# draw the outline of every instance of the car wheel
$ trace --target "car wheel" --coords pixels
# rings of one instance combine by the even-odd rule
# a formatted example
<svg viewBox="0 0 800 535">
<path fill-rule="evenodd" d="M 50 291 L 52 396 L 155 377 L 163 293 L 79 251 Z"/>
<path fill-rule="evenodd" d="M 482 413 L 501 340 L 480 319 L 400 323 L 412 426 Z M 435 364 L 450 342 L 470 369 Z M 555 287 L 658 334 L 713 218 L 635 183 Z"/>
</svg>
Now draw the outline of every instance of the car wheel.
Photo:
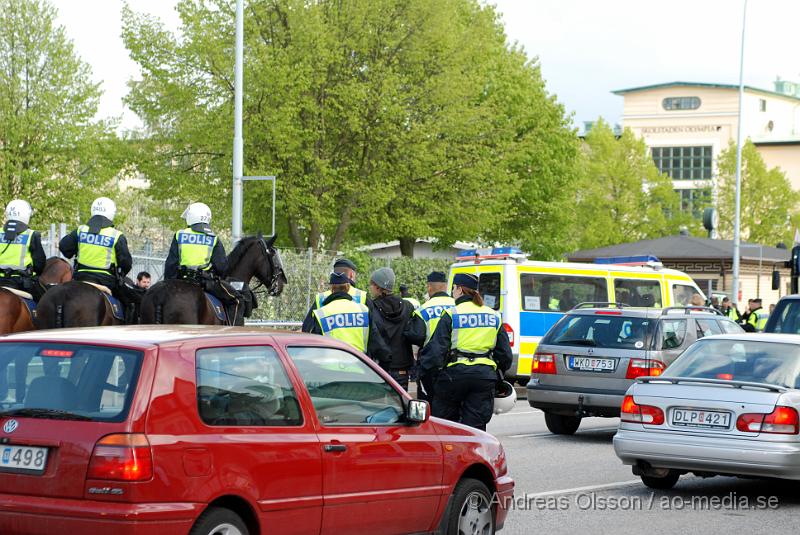
<svg viewBox="0 0 800 535">
<path fill-rule="evenodd" d="M 249 531 L 245 524 L 239 516 L 229 509 L 212 507 L 204 512 L 198 519 L 190 532 L 190 535 L 249 535 Z"/>
<path fill-rule="evenodd" d="M 665 476 L 651 476 L 642 475 L 641 477 L 642 481 L 647 487 L 658 490 L 668 490 L 673 488 L 678 481 L 680 476 L 680 473 L 674 470 L 669 470 Z"/>
<path fill-rule="evenodd" d="M 469 478 L 464 478 L 456 486 L 445 514 L 442 532 L 446 535 L 493 535 L 495 531 L 495 521 L 492 500 L 489 490 L 482 482 Z"/>
<path fill-rule="evenodd" d="M 549 431 L 555 434 L 562 435 L 573 435 L 579 427 L 581 422 L 581 418 L 576 416 L 568 416 L 555 414 L 547 412 L 545 414 L 545 422 Z"/>
</svg>

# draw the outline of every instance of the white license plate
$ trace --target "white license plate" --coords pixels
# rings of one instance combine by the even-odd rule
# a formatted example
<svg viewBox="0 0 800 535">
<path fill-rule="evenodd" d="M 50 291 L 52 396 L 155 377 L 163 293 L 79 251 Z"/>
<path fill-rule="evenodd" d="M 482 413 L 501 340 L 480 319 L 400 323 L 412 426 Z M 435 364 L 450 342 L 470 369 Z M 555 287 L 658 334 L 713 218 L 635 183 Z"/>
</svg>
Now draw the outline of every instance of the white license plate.
<svg viewBox="0 0 800 535">
<path fill-rule="evenodd" d="M 673 409 L 671 415 L 671 425 L 676 426 L 701 428 L 724 429 L 729 429 L 731 421 L 731 413 L 709 410 L 683 409 Z"/>
<path fill-rule="evenodd" d="M 48 449 L 44 447 L 5 445 L 0 447 L 0 470 L 6 471 L 32 473 L 36 473 L 40 474 L 44 472 L 46 465 L 48 453 Z"/>
<path fill-rule="evenodd" d="M 598 371 L 602 372 L 613 371 L 615 366 L 615 359 L 609 359 L 586 357 L 577 357 L 571 356 L 568 360 L 569 368 L 573 370 L 588 371 Z"/>
</svg>

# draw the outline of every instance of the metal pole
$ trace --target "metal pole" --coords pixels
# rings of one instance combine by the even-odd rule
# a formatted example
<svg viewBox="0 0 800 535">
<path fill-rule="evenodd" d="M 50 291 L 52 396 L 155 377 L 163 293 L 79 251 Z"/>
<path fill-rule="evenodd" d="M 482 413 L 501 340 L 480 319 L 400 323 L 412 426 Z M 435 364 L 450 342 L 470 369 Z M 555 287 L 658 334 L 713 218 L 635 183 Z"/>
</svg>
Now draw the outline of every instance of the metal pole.
<svg viewBox="0 0 800 535">
<path fill-rule="evenodd" d="M 313 258 L 313 252 L 311 247 L 309 247 L 307 252 L 308 254 L 308 269 L 307 284 L 308 290 L 306 296 L 306 310 L 310 309 L 311 303 L 311 297 L 315 290 L 312 286 L 312 280 Z"/>
<path fill-rule="evenodd" d="M 276 219 L 275 221 L 276 215 L 276 179 L 274 176 L 272 182 L 273 183 L 272 208 L 272 236 L 275 236 L 276 232 Z"/>
<path fill-rule="evenodd" d="M 741 235 L 740 237 L 741 213 L 741 190 L 742 124 L 743 78 L 743 69 L 747 4 L 747 0 L 744 0 L 740 61 L 739 99 L 738 106 L 737 143 L 736 169 L 735 209 L 734 232 L 733 257 L 733 285 L 732 292 L 735 301 L 738 305 L 739 297 L 740 253 Z"/>
<path fill-rule="evenodd" d="M 760 291 L 760 282 L 762 269 L 763 259 L 763 245 L 758 246 L 760 249 L 759 264 L 757 284 L 757 297 L 761 298 Z"/>
<path fill-rule="evenodd" d="M 242 227 L 243 185 L 242 179 L 243 173 L 243 152 L 242 119 L 243 69 L 243 0 L 236 0 L 235 41 L 234 111 L 233 169 L 232 202 L 232 236 L 234 244 L 241 238 Z"/>
</svg>

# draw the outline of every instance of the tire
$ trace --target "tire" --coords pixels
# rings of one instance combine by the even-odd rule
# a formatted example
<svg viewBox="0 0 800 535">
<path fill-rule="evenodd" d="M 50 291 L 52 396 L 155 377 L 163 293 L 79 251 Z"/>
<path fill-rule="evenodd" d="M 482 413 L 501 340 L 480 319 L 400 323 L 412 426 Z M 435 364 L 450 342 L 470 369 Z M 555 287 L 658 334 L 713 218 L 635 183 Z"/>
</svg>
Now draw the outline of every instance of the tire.
<svg viewBox="0 0 800 535">
<path fill-rule="evenodd" d="M 491 495 L 486 485 L 475 479 L 463 478 L 456 486 L 452 495 L 441 524 L 442 528 L 439 533 L 446 535 L 472 534 L 481 535 L 495 535 L 495 512 Z"/>
<path fill-rule="evenodd" d="M 230 510 L 223 508 L 213 507 L 206 510 L 197 520 L 191 530 L 189 535 L 249 535 L 249 530 L 243 521 L 237 514 Z"/>
<path fill-rule="evenodd" d="M 680 473 L 674 470 L 669 470 L 666 476 L 659 477 L 642 475 L 641 478 L 644 485 L 651 489 L 660 490 L 669 490 L 673 488 L 678 481 L 680 476 Z"/>
<path fill-rule="evenodd" d="M 551 433 L 559 435 L 573 435 L 579 427 L 581 422 L 581 418 L 576 416 L 567 416 L 546 412 L 545 413 L 545 422 L 548 429 Z"/>
</svg>

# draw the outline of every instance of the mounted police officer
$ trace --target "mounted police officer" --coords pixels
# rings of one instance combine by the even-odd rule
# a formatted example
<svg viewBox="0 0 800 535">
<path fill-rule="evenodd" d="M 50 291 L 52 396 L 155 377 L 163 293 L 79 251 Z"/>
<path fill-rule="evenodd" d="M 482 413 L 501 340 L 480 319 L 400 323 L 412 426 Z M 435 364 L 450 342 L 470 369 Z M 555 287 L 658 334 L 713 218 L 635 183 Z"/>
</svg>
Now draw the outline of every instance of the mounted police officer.
<svg viewBox="0 0 800 535">
<path fill-rule="evenodd" d="M 34 300 L 38 301 L 45 291 L 44 287 L 37 281 L 46 264 L 46 256 L 42 247 L 40 233 L 32 230 L 28 226 L 32 211 L 30 204 L 24 200 L 16 199 L 8 203 L 5 210 L 6 220 L 0 240 L 0 286 L 12 288 L 30 293 Z"/>
<path fill-rule="evenodd" d="M 59 241 L 59 249 L 67 259 L 75 257 L 74 280 L 95 283 L 106 287 L 121 301 L 127 316 L 127 323 L 133 323 L 135 318 L 130 316 L 131 306 L 140 301 L 140 296 L 133 290 L 126 288 L 124 278 L 132 269 L 132 259 L 124 234 L 114 227 L 113 221 L 117 211 L 114 201 L 106 197 L 99 197 L 93 201 L 90 211 L 91 218 L 85 223 Z"/>
<path fill-rule="evenodd" d="M 348 292 L 354 302 L 367 305 L 369 308 L 372 305 L 371 300 L 366 292 L 355 287 L 354 285 L 357 274 L 357 267 L 353 262 L 345 258 L 335 259 L 333 266 L 333 272 L 340 273 L 344 275 L 350 282 Z M 329 290 L 317 294 L 303 322 L 302 328 L 303 332 L 309 332 L 315 321 L 313 312 L 322 306 L 323 302 L 333 293 Z"/>
<path fill-rule="evenodd" d="M 484 305 L 478 289 L 478 278 L 469 274 L 460 273 L 455 275 L 453 295 L 455 307 L 444 310 L 432 336 L 420 353 L 420 364 L 423 380 L 431 380 L 434 385 L 432 408 L 433 415 L 484 430 L 492 415 L 495 393 L 499 377 L 498 370 L 504 372 L 512 365 L 512 350 L 499 313 Z"/>
<path fill-rule="evenodd" d="M 364 352 L 383 367 L 388 367 L 391 362 L 391 353 L 372 320 L 370 311 L 366 305 L 355 301 L 350 293 L 351 281 L 344 273 L 334 272 L 330 274 L 330 291 L 320 307 L 313 310 L 314 322 L 308 328 L 304 325 L 303 332 L 326 335 L 349 344 L 359 351 Z"/>
<path fill-rule="evenodd" d="M 213 232 L 210 225 L 212 215 L 210 209 L 205 203 L 191 203 L 181 216 L 186 221 L 187 227 L 176 232 L 174 236 L 165 262 L 164 273 L 165 279 L 184 279 L 198 283 L 207 291 L 219 299 L 225 306 L 229 322 L 233 325 L 244 325 L 245 304 L 241 293 L 226 282 L 222 280 L 228 265 L 226 253 L 220 240 Z"/>
</svg>

